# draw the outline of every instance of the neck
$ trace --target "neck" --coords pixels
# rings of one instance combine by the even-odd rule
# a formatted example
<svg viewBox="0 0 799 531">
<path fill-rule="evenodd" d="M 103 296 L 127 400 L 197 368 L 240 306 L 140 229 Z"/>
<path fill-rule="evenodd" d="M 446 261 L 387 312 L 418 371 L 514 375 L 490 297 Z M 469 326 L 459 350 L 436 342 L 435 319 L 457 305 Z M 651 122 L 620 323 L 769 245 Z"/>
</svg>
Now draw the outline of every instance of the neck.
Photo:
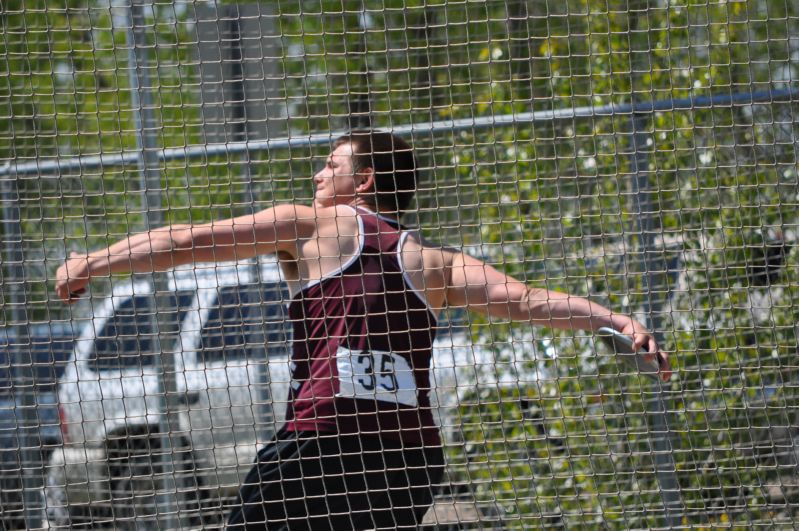
<svg viewBox="0 0 799 531">
<path fill-rule="evenodd" d="M 389 218 L 395 220 L 399 221 L 399 215 L 395 212 L 384 212 L 377 208 L 372 204 L 366 201 L 361 198 L 356 197 L 353 201 L 349 202 L 348 204 L 353 207 L 359 207 L 368 210 L 377 214 L 381 216 Z"/>
</svg>

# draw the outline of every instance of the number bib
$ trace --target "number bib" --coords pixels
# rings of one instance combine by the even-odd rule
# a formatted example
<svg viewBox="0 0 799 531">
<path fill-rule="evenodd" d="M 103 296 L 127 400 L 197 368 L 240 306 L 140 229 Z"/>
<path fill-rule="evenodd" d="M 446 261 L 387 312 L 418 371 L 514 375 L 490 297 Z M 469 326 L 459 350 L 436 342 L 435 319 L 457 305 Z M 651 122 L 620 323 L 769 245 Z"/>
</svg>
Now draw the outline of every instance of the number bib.
<svg viewBox="0 0 799 531">
<path fill-rule="evenodd" d="M 352 398 L 365 398 L 417 407 L 418 403 L 417 389 L 414 374 L 406 359 L 394 353 L 379 351 L 353 351 L 344 347 L 339 347 L 336 355 L 340 389 L 336 396 Z"/>
</svg>

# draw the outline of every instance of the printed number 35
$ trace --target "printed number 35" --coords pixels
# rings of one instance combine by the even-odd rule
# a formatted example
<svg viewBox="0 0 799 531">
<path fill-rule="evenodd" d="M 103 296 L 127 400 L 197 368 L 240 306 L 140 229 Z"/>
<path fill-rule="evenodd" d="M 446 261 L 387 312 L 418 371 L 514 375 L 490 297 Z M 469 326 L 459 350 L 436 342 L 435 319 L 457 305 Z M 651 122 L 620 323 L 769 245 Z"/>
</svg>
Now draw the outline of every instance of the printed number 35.
<svg viewBox="0 0 799 531">
<path fill-rule="evenodd" d="M 359 384 L 368 391 L 373 391 L 378 385 L 387 391 L 394 392 L 398 390 L 398 384 L 394 369 L 394 361 L 391 355 L 386 353 L 379 354 L 373 357 L 371 353 L 365 352 L 357 357 L 358 365 L 363 367 L 364 377 L 358 379 Z M 377 361 L 374 357 L 379 357 L 379 369 L 376 373 L 372 362 Z"/>
</svg>

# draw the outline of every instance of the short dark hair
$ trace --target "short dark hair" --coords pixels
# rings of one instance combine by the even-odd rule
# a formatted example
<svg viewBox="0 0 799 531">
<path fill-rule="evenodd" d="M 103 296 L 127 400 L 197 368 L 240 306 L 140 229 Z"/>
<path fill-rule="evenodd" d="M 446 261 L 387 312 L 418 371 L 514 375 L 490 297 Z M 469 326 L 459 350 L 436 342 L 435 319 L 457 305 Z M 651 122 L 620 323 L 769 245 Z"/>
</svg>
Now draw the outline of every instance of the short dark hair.
<svg viewBox="0 0 799 531">
<path fill-rule="evenodd" d="M 351 143 L 353 150 L 353 171 L 358 172 L 371 167 L 374 171 L 376 204 L 374 206 L 380 211 L 401 213 L 408 209 L 415 195 L 418 173 L 418 166 L 412 147 L 404 140 L 389 132 L 366 130 L 356 130 L 340 137 L 334 142 L 333 149 L 347 143 Z"/>
</svg>

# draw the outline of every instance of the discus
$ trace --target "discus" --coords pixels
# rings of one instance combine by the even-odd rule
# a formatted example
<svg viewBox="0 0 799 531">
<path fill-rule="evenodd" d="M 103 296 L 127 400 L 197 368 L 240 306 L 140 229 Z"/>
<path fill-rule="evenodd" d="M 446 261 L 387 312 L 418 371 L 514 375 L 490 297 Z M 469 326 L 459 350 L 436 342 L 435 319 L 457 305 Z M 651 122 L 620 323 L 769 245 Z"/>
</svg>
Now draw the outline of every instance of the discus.
<svg viewBox="0 0 799 531">
<path fill-rule="evenodd" d="M 646 375 L 657 380 L 660 370 L 660 357 L 657 353 L 653 359 L 646 358 L 650 353 L 642 351 L 637 352 L 633 350 L 633 339 L 629 336 L 609 327 L 602 327 L 597 330 L 597 336 L 601 340 L 611 349 L 615 352 L 617 358 L 627 365 L 633 368 L 638 372 Z"/>
</svg>

